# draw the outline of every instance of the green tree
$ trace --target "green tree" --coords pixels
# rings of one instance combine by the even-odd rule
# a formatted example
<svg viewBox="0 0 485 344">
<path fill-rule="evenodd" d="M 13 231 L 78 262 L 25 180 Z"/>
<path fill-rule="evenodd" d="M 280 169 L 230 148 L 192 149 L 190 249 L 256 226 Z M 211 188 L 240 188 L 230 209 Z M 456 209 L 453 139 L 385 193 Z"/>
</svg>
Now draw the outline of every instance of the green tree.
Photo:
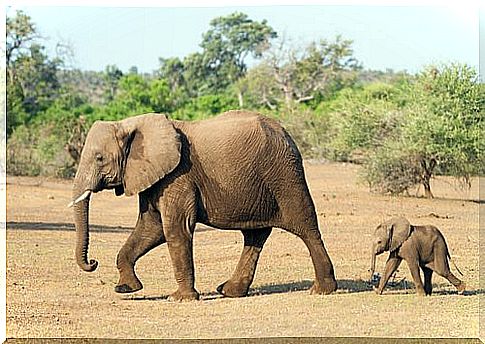
<svg viewBox="0 0 485 344">
<path fill-rule="evenodd" d="M 184 85 L 184 62 L 177 57 L 172 58 L 159 58 L 159 62 L 160 66 L 158 72 L 159 77 L 166 80 L 170 88 L 171 92 L 177 92 L 178 89 Z"/>
<path fill-rule="evenodd" d="M 192 98 L 224 93 L 247 73 L 247 61 L 250 56 L 254 59 L 261 58 L 263 53 L 269 46 L 270 40 L 277 36 L 276 32 L 269 26 L 265 19 L 260 22 L 252 20 L 245 14 L 237 12 L 229 15 L 215 18 L 211 21 L 209 30 L 203 34 L 201 45 L 202 51 L 190 54 L 183 59 L 175 58 L 160 58 L 160 67 L 158 73 L 160 78 L 166 80 L 171 92 L 173 108 L 179 109 L 188 104 Z M 231 90 L 238 92 L 239 106 L 243 107 L 243 99 L 238 86 Z"/>
<path fill-rule="evenodd" d="M 22 11 L 17 11 L 15 17 L 6 17 L 6 27 L 7 31 L 6 42 L 6 63 L 7 67 L 10 67 L 12 62 L 16 59 L 16 57 L 29 47 L 31 42 L 38 38 L 37 32 L 34 24 L 31 20 L 31 18 Z"/>
<path fill-rule="evenodd" d="M 379 184 L 396 185 L 403 184 L 410 185 L 423 184 L 425 196 L 429 198 L 433 197 L 430 181 L 436 173 L 442 173 L 451 175 L 464 181 L 464 185 L 470 185 L 470 177 L 483 171 L 483 152 L 485 144 L 481 136 L 484 131 L 484 102 L 477 74 L 474 69 L 465 65 L 454 64 L 427 68 L 417 77 L 416 83 L 410 84 L 409 99 L 404 108 L 405 115 L 400 126 L 400 136 L 396 139 L 387 141 L 370 157 L 365 176 L 371 186 L 379 188 Z M 396 174 L 381 173 L 392 169 L 388 167 L 404 162 L 409 179 L 407 184 L 402 181 L 398 182 Z M 402 192 L 399 187 L 388 189 Z"/>
<path fill-rule="evenodd" d="M 108 102 L 114 99 L 115 96 L 118 88 L 118 83 L 122 77 L 123 75 L 122 71 L 115 65 L 110 65 L 106 66 L 105 71 L 104 78 L 107 85 L 107 90 L 106 99 Z"/>
<path fill-rule="evenodd" d="M 203 49 L 204 61 L 212 76 L 209 87 L 213 90 L 221 90 L 234 83 L 240 78 L 245 75 L 247 69 L 246 60 L 249 56 L 256 58 L 260 58 L 262 54 L 269 46 L 270 40 L 277 37 L 277 33 L 269 26 L 265 19 L 260 22 L 251 20 L 245 13 L 236 12 L 227 16 L 217 17 L 210 22 L 210 28 L 207 32 L 203 34 L 203 39 L 200 45 Z"/>
<path fill-rule="evenodd" d="M 258 91 L 266 87 L 257 83 L 271 83 L 271 95 L 267 92 L 260 93 L 260 103 L 276 105 L 274 103 L 284 104 L 288 107 L 301 103 L 307 103 L 315 100 L 317 104 L 328 95 L 355 83 L 360 65 L 353 55 L 352 40 L 345 40 L 338 36 L 332 43 L 326 40 L 311 43 L 304 48 L 291 47 L 284 39 L 266 53 L 258 74 L 249 74 L 248 77 L 256 77 L 257 79 L 248 81 L 247 84 L 252 84 L 256 94 L 249 94 L 248 97 L 258 97 Z M 263 74 L 266 78 L 260 78 Z"/>
<path fill-rule="evenodd" d="M 6 54 L 7 74 L 7 135 L 10 135 L 15 127 L 23 123 L 27 123 L 41 112 L 47 109 L 57 97 L 61 88 L 57 78 L 57 73 L 63 62 L 58 58 L 49 59 L 44 52 L 44 47 L 36 41 L 38 37 L 35 26 L 30 17 L 18 10 L 15 16 L 7 18 Z"/>
<path fill-rule="evenodd" d="M 242 78 L 237 81 L 234 86 L 236 89 L 236 94 L 244 96 L 244 101 L 239 100 L 239 104 L 243 103 L 246 108 L 267 108 L 272 110 L 276 109 L 279 102 L 281 100 L 279 96 L 280 92 L 279 86 L 274 77 L 273 71 L 270 65 L 268 65 L 264 61 L 249 69 L 245 77 Z"/>
<path fill-rule="evenodd" d="M 400 129 L 404 116 L 401 99 L 408 89 L 404 89 L 402 85 L 398 84 L 373 83 L 365 86 L 352 89 L 346 88 L 339 92 L 335 98 L 328 102 L 321 103 L 315 110 L 319 113 L 328 113 L 331 119 L 334 134 L 330 143 L 332 154 L 330 158 L 343 161 L 362 162 L 377 148 L 381 146 L 388 140 L 396 140 L 400 134 Z"/>
</svg>

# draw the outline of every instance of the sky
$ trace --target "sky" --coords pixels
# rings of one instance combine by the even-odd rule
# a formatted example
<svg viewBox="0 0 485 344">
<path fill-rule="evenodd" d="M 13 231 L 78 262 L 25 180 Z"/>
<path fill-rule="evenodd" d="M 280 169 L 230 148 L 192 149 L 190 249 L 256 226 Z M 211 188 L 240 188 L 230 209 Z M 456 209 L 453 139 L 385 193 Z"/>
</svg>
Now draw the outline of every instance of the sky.
<svg viewBox="0 0 485 344">
<path fill-rule="evenodd" d="M 354 55 L 366 69 L 419 72 L 425 65 L 454 62 L 466 63 L 479 69 L 479 14 L 476 6 L 416 6 L 350 5 L 343 6 L 329 5 L 279 5 L 215 7 L 147 7 L 39 6 L 25 5 L 7 7 L 7 15 L 13 15 L 16 9 L 21 9 L 28 14 L 36 25 L 50 54 L 54 56 L 56 43 L 68 44 L 72 49 L 74 57 L 69 63 L 71 67 L 87 70 L 104 70 L 107 65 L 116 65 L 125 72 L 132 66 L 136 66 L 140 72 L 152 72 L 158 68 L 160 57 L 182 57 L 200 50 L 201 35 L 208 30 L 211 19 L 238 11 L 245 13 L 252 19 L 259 21 L 266 19 L 269 25 L 292 44 L 299 47 L 307 43 L 321 39 L 333 40 L 337 35 L 353 40 Z"/>
</svg>

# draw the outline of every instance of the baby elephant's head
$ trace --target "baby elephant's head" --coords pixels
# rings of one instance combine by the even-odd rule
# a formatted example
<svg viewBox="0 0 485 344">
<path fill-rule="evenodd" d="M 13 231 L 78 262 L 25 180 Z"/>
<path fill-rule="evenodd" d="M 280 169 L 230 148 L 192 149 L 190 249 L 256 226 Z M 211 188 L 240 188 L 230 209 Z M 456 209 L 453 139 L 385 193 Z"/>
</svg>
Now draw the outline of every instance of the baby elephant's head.
<svg viewBox="0 0 485 344">
<path fill-rule="evenodd" d="M 371 279 L 375 269 L 376 256 L 386 251 L 392 252 L 399 248 L 409 236 L 411 232 L 411 225 L 407 219 L 403 217 L 395 217 L 379 225 L 375 230 L 372 242 L 372 256 L 370 272 L 371 272 Z"/>
<path fill-rule="evenodd" d="M 409 237 L 411 230 L 411 225 L 407 219 L 403 217 L 395 217 L 381 224 L 376 228 L 373 236 L 372 247 L 373 254 L 378 255 L 386 251 L 394 251 L 402 245 L 405 240 Z"/>
</svg>

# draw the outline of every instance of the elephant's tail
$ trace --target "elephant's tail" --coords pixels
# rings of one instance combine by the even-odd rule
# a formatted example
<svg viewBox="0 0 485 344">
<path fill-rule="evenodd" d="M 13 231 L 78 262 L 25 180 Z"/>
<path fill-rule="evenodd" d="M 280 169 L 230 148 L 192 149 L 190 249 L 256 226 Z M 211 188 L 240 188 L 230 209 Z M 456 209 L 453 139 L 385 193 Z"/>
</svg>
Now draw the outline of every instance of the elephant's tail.
<svg viewBox="0 0 485 344">
<path fill-rule="evenodd" d="M 448 247 L 447 250 L 447 257 L 448 257 L 450 261 L 453 265 L 457 272 L 462 276 L 464 276 L 462 272 L 460 270 L 456 264 L 454 260 L 451 256 L 448 250 Z"/>
<path fill-rule="evenodd" d="M 443 234 L 440 231 L 440 234 L 443 239 L 446 250 L 446 254 L 448 258 L 451 262 L 458 273 L 462 276 L 464 276 L 463 274 L 457 266 L 454 260 L 453 258 L 452 260 L 451 254 L 450 256 L 448 245 L 445 239 L 444 238 Z"/>
</svg>

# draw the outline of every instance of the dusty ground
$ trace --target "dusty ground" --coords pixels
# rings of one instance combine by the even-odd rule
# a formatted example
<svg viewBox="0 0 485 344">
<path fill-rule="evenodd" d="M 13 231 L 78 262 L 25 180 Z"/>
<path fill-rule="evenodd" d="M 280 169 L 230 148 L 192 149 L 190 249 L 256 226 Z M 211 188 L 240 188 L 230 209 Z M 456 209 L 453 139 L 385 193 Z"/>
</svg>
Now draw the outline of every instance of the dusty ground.
<svg viewBox="0 0 485 344">
<path fill-rule="evenodd" d="M 7 188 L 7 337 L 211 338 L 239 337 L 324 336 L 425 337 L 479 337 L 479 300 L 483 293 L 479 286 L 478 180 L 474 180 L 471 191 L 459 191 L 452 180 L 443 178 L 434 181 L 435 200 L 410 197 L 394 197 L 370 194 L 365 186 L 357 182 L 358 166 L 327 164 L 321 165 L 306 164 L 306 171 L 309 184 L 316 205 L 325 243 L 334 265 L 340 289 L 335 294 L 327 296 L 310 296 L 308 291 L 314 276 L 310 258 L 304 245 L 298 238 L 279 230 L 274 230 L 263 251 L 250 297 L 238 299 L 221 298 L 214 288 L 229 277 L 238 260 L 242 244 L 242 235 L 237 232 L 197 230 L 195 238 L 196 288 L 203 294 L 200 302 L 172 303 L 165 299 L 176 287 L 166 245 L 155 249 L 138 262 L 137 271 L 146 288 L 130 296 L 121 296 L 113 292 L 118 277 L 114 260 L 136 219 L 137 198 L 116 197 L 111 192 L 103 192 L 92 197 L 91 224 L 101 225 L 91 235 L 90 256 L 99 260 L 100 267 L 93 273 L 82 272 L 73 260 L 74 236 L 71 210 L 65 207 L 70 200 L 71 185 L 69 181 L 9 177 Z M 374 227 L 383 220 L 394 215 L 405 215 L 415 224 L 431 223 L 439 227 L 447 239 L 452 255 L 464 274 L 469 289 L 466 296 L 459 296 L 447 281 L 434 275 L 434 296 L 423 298 L 415 297 L 411 277 L 405 264 L 401 265 L 397 278 L 406 280 L 378 297 L 365 282 L 369 261 L 369 239 Z M 386 257 L 380 255 L 377 268 L 382 271 Z"/>
</svg>

